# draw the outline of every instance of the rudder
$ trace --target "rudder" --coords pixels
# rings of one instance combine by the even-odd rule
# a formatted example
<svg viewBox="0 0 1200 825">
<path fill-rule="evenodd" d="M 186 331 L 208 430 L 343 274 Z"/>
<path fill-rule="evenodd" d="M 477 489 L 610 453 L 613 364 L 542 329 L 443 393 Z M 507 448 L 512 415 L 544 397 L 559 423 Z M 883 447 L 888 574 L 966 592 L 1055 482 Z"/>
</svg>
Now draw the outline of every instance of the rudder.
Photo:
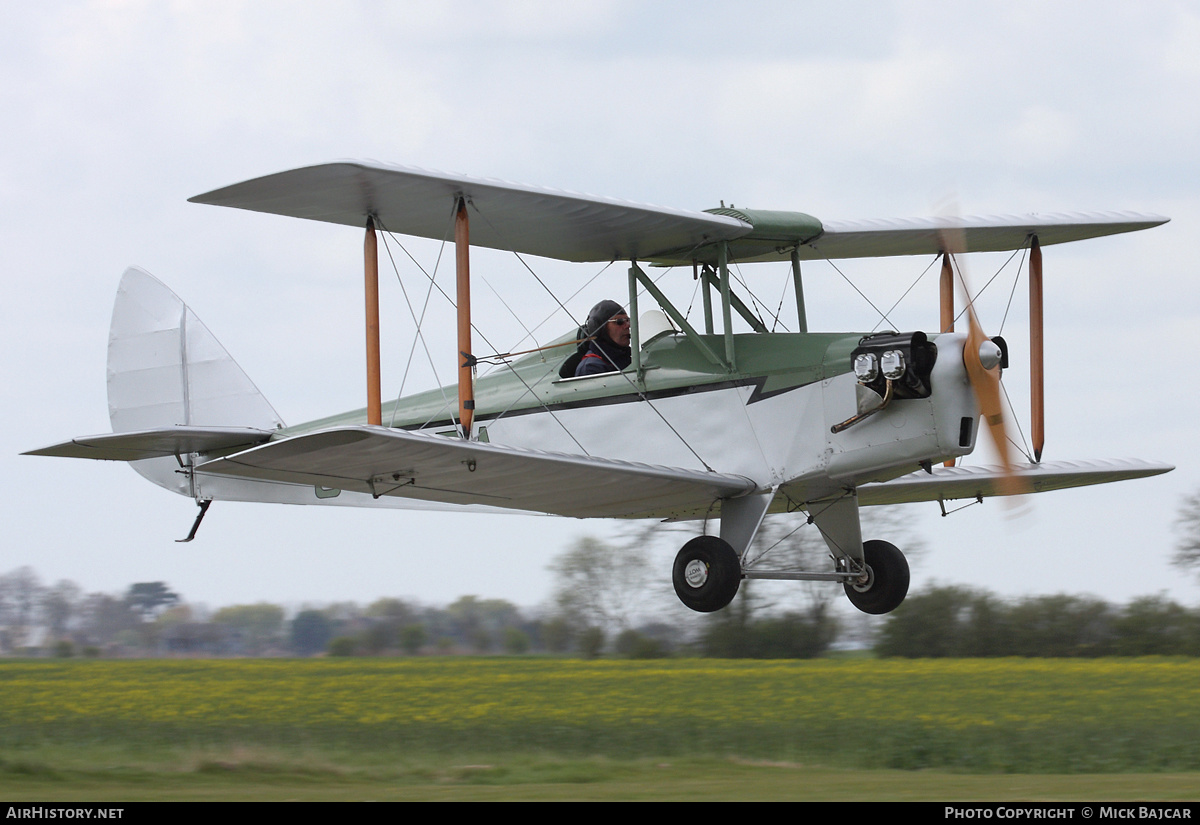
<svg viewBox="0 0 1200 825">
<path fill-rule="evenodd" d="M 283 421 L 251 380 L 195 314 L 174 292 L 144 270 L 131 266 L 122 276 L 114 305 L 108 345 L 107 382 L 110 420 L 114 434 L 180 425 L 244 427 L 272 430 L 283 427 Z M 192 494 L 188 476 L 177 472 L 179 465 L 174 457 L 129 462 L 140 474 L 159 485 L 184 495 Z"/>
</svg>

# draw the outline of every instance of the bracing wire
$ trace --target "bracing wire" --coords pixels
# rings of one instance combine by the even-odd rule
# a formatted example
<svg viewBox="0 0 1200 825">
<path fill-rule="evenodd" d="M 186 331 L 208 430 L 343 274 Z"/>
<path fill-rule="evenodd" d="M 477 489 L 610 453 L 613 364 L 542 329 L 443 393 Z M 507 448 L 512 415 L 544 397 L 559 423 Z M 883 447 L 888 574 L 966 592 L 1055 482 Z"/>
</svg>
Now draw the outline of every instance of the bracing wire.
<svg viewBox="0 0 1200 825">
<path fill-rule="evenodd" d="M 826 258 L 825 260 L 871 307 L 876 313 L 880 315 L 883 321 L 890 325 L 895 329 L 895 325 L 888 316 L 875 305 L 858 286 L 854 284 L 846 274 L 834 263 L 832 259 Z"/>
<path fill-rule="evenodd" d="M 972 295 L 968 295 L 968 299 L 966 305 L 955 317 L 955 321 L 960 320 L 968 310 L 995 280 L 1021 250 L 1013 250 L 1013 252 L 997 269 L 981 288 Z M 955 267 L 958 267 L 958 275 L 960 282 L 965 283 L 961 267 L 958 263 L 956 256 L 952 255 L 951 259 Z"/>
<path fill-rule="evenodd" d="M 428 360 L 436 382 L 445 401 L 446 392 L 437 371 L 436 365 L 422 331 L 424 319 L 431 295 L 432 286 L 436 284 L 436 273 L 441 259 L 442 249 L 440 250 L 431 276 L 397 240 L 397 244 L 429 280 L 430 285 L 427 289 L 420 315 L 415 312 L 400 274 L 398 266 L 387 239 L 390 234 L 385 228 L 382 234 L 385 248 L 415 326 L 413 342 L 410 347 L 396 401 L 392 406 L 392 413 L 389 426 L 394 426 L 400 400 L 406 385 L 418 341 L 420 341 Z M 443 239 L 442 248 L 446 244 Z"/>
<path fill-rule="evenodd" d="M 520 399 L 528 395 L 539 401 L 541 407 L 546 411 L 581 450 L 586 454 L 587 452 L 580 443 L 549 406 L 543 401 L 541 401 L 534 389 L 543 380 L 552 373 L 548 373 L 531 386 L 509 362 L 505 359 L 501 359 L 501 363 L 508 368 L 517 379 L 525 386 L 526 392 L 517 399 L 512 402 L 502 413 L 493 420 L 497 420 L 510 410 Z M 641 400 L 646 402 L 648 407 L 655 413 L 678 439 L 707 470 L 711 472 L 713 469 L 688 442 L 662 413 L 628 376 L 618 371 L 632 387 L 635 393 Z M 528 264 L 522 256 L 513 249 L 513 254 L 530 273 L 555 302 L 560 310 L 568 316 L 574 324 L 574 319 L 570 312 L 565 305 L 549 287 L 533 268 Z M 432 287 L 437 289 L 453 307 L 456 303 L 436 282 L 435 278 L 430 276 L 430 274 L 417 263 L 418 267 L 430 282 Z M 487 215 L 483 214 L 469 199 L 467 202 L 474 211 L 476 215 L 478 215 L 495 231 L 500 235 L 500 230 L 488 219 Z M 485 344 L 495 352 L 499 352 L 499 349 L 495 347 L 481 330 L 472 322 L 472 329 L 476 331 Z M 584 288 L 598 277 L 613 262 L 610 262 L 581 288 L 571 295 L 571 299 L 580 293 Z M 404 250 L 406 255 L 416 263 L 415 259 L 401 243 L 397 239 L 397 243 Z M 526 331 L 526 337 L 532 337 L 534 333 L 522 324 Z M 494 293 L 496 290 L 484 279 L 485 282 Z M 414 321 L 416 322 L 416 315 L 412 310 L 410 304 L 410 311 L 414 316 Z M 543 324 L 551 317 L 553 317 L 553 313 L 543 322 Z M 538 324 L 535 329 L 539 328 L 542 324 Z M 395 409 L 393 411 L 393 420 L 394 422 Z M 393 258 L 393 267 L 396 268 L 395 263 Z M 399 279 L 398 268 L 397 270 L 397 276 Z M 448 406 L 448 401 L 443 407 Z M 430 422 L 426 422 L 427 427 Z M 749 293 L 749 287 L 746 288 Z M 508 308 L 507 304 L 504 305 Z"/>
<path fill-rule="evenodd" d="M 742 287 L 750 298 L 757 318 L 762 327 L 767 328 L 763 318 L 763 314 L 766 304 L 758 299 L 754 292 L 750 288 L 747 282 L 741 273 L 740 266 L 737 262 L 732 262 L 732 270 L 737 281 Z"/>
<path fill-rule="evenodd" d="M 931 262 L 918 276 L 900 296 L 889 309 L 888 313 L 892 313 L 925 276 L 939 259 L 940 255 L 934 258 Z M 872 333 L 879 328 L 879 323 L 878 321 L 872 329 Z"/>
<path fill-rule="evenodd" d="M 1024 269 L 1024 248 L 1021 259 L 1018 263 L 1015 275 L 1013 279 L 1013 284 L 1001 323 L 997 335 L 1002 334 L 1015 295 L 1015 291 L 1020 279 L 1020 274 Z"/>
<path fill-rule="evenodd" d="M 1024 433 L 1012 402 L 1003 381 L 1000 381 L 999 385 L 1005 399 L 1009 412 L 1011 418 L 1016 427 L 1021 443 L 1019 444 L 1010 437 L 1012 436 L 1006 436 L 1007 440 L 1020 452 L 1021 452 L 1030 463 L 1034 462 Z"/>
</svg>

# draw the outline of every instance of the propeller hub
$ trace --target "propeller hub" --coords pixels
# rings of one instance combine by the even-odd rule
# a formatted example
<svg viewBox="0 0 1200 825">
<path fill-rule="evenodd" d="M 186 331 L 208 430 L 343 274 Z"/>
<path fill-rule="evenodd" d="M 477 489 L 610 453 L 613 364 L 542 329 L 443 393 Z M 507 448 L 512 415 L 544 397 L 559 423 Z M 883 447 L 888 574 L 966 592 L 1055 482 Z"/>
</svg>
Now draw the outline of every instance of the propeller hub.
<svg viewBox="0 0 1200 825">
<path fill-rule="evenodd" d="M 980 362 L 984 369 L 989 371 L 1001 365 L 1003 354 L 1001 347 L 990 339 L 986 339 L 979 345 L 979 356 Z"/>
</svg>

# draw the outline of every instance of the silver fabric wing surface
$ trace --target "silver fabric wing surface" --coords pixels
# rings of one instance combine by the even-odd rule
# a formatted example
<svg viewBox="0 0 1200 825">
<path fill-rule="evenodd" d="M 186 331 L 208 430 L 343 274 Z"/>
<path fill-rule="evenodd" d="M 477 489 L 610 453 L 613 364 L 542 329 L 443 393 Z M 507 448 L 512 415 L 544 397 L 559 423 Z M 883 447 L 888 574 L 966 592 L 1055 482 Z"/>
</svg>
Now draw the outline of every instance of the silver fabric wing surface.
<svg viewBox="0 0 1200 825">
<path fill-rule="evenodd" d="M 1001 496 L 1007 474 L 1004 468 L 996 466 L 960 466 L 951 468 L 937 467 L 930 473 L 919 471 L 882 483 L 865 484 L 858 487 L 859 504 L 877 505 Z M 1092 460 L 1062 461 L 1016 466 L 1011 474 L 1027 482 L 1027 492 L 1034 493 L 1107 483 L 1162 474 L 1174 469 L 1173 465 L 1136 459 L 1100 459 Z"/>
<path fill-rule="evenodd" d="M 753 235 L 773 251 L 763 254 L 757 251 L 732 258 L 743 262 L 788 260 L 794 247 L 802 260 L 935 254 L 944 250 L 943 232 L 954 231 L 971 252 L 1021 249 L 1035 233 L 1042 246 L 1139 230 L 1166 223 L 1166 217 L 1129 212 L 1082 212 L 1030 215 L 820 221 L 821 231 L 814 239 L 810 225 L 767 238 L 751 223 L 729 215 L 675 209 L 510 182 L 372 162 L 344 161 L 290 170 L 242 182 L 193 197 L 189 201 L 362 227 L 370 215 L 387 231 L 441 240 L 451 239 L 453 214 L 459 198 L 465 198 L 472 211 L 471 245 L 577 262 L 640 260 L 671 266 L 712 259 L 714 244 Z"/>
<path fill-rule="evenodd" d="M 285 439 L 196 466 L 198 473 L 323 487 L 382 496 L 394 496 L 456 504 L 484 504 L 508 509 L 576 517 L 678 517 L 706 511 L 717 500 L 754 492 L 756 485 L 745 477 L 567 454 L 536 451 L 378 427 L 358 426 L 331 429 Z"/>
<path fill-rule="evenodd" d="M 449 174 L 408 167 L 348 161 L 306 167 L 254 179 L 196 196 L 189 201 L 362 227 L 372 215 L 383 230 L 439 240 L 453 239 L 453 216 L 459 198 L 465 198 L 472 213 L 471 245 L 577 262 L 647 259 L 668 252 L 686 251 L 705 244 L 734 238 L 749 232 L 752 226 L 736 218 L 667 208 L 507 182 Z"/>
</svg>

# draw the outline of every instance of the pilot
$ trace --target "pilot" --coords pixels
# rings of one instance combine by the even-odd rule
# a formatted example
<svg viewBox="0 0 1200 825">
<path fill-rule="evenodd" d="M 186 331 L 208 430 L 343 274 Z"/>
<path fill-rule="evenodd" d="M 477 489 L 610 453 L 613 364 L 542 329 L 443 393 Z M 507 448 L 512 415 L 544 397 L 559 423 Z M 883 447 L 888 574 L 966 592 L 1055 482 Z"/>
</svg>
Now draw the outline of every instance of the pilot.
<svg viewBox="0 0 1200 825">
<path fill-rule="evenodd" d="M 631 364 L 630 334 L 630 318 L 622 306 L 611 300 L 603 300 L 590 310 L 584 329 L 587 336 L 592 338 L 575 371 L 576 377 L 620 371 Z"/>
</svg>

